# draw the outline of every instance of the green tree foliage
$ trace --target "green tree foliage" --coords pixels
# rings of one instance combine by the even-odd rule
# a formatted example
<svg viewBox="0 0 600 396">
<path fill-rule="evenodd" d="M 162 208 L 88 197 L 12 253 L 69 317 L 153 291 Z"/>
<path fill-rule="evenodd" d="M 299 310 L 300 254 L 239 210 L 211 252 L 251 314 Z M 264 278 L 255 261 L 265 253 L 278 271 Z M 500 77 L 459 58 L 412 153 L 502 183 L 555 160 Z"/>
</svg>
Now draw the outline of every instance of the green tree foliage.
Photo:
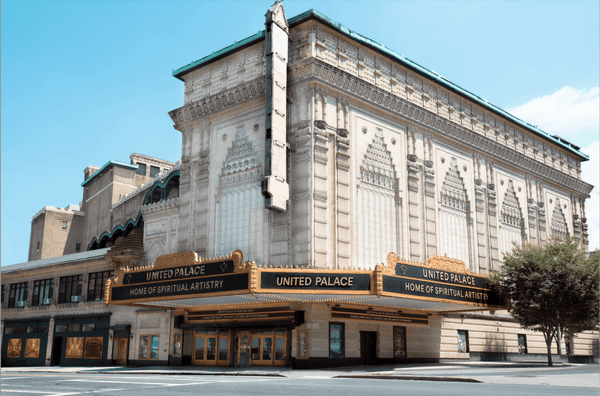
<svg viewBox="0 0 600 396">
<path fill-rule="evenodd" d="M 516 247 L 509 253 L 505 255 L 501 269 L 490 277 L 491 282 L 510 299 L 510 312 L 519 322 L 523 328 L 542 332 L 546 341 L 548 357 L 548 365 L 552 366 L 551 348 L 552 340 L 556 338 L 559 324 L 564 333 L 572 334 L 596 328 L 599 323 L 599 303 L 600 255 L 595 254 L 588 258 L 585 253 L 579 250 L 575 241 L 569 238 L 565 239 L 553 238 L 545 245 L 526 244 Z"/>
</svg>

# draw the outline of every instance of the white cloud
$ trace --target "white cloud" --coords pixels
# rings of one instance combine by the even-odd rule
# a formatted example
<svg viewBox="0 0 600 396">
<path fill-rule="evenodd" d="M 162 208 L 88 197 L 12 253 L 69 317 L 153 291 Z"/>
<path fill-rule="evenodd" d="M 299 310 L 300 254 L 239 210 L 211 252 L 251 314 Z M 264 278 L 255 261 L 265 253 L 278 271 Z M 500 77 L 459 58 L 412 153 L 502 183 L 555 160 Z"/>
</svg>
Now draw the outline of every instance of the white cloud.
<svg viewBox="0 0 600 396">
<path fill-rule="evenodd" d="M 600 87 L 596 87 L 580 90 L 570 87 L 564 87 L 549 95 L 536 98 L 522 105 L 506 110 L 510 113 L 527 122 L 540 128 L 551 135 L 558 135 L 565 138 L 575 144 L 580 145 L 588 144 L 597 139 L 600 120 L 600 103 L 599 99 Z"/>
<path fill-rule="evenodd" d="M 600 247 L 600 195 L 599 191 L 600 185 L 599 175 L 600 171 L 600 157 L 599 140 L 600 130 L 600 87 L 579 90 L 571 87 L 564 87 L 549 95 L 536 98 L 522 105 L 507 110 L 512 114 L 552 135 L 558 135 L 577 145 L 589 145 L 581 150 L 591 158 L 582 164 L 582 179 L 594 186 L 589 199 L 584 202 L 589 234 L 589 245 L 590 251 Z"/>
<path fill-rule="evenodd" d="M 585 209 L 589 233 L 589 247 L 591 251 L 599 247 L 600 243 L 600 194 L 599 190 L 600 182 L 599 178 L 600 168 L 600 141 L 595 141 L 589 146 L 581 150 L 590 157 L 589 161 L 582 163 L 582 177 L 584 181 L 594 185 L 594 189 L 590 195 L 590 199 L 586 200 Z"/>
</svg>

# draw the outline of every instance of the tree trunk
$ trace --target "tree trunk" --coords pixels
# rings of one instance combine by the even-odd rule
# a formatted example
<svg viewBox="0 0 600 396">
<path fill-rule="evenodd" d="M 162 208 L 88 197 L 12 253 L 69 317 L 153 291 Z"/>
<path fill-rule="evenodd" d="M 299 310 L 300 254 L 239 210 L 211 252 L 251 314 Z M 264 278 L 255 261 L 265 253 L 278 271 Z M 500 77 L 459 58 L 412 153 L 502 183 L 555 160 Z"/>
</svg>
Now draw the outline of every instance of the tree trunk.
<svg viewBox="0 0 600 396">
<path fill-rule="evenodd" d="M 547 336 L 549 337 L 545 337 L 545 339 L 547 347 L 548 362 L 548 366 L 553 366 L 551 352 L 552 341 L 553 337 L 551 336 Z"/>
</svg>

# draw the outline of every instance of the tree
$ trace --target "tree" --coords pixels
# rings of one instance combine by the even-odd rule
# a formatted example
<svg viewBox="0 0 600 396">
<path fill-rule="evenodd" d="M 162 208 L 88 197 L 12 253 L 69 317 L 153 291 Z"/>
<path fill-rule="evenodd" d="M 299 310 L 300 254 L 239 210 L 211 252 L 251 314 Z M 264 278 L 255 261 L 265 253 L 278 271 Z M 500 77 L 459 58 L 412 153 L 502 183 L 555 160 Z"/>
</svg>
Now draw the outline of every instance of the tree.
<svg viewBox="0 0 600 396">
<path fill-rule="evenodd" d="M 558 339 L 558 328 L 569 334 L 595 329 L 599 323 L 599 297 L 600 255 L 595 254 L 588 258 L 585 253 L 579 250 L 575 241 L 571 239 L 551 238 L 545 245 L 527 244 L 514 247 L 510 253 L 504 255 L 501 270 L 490 277 L 490 281 L 510 300 L 510 312 L 519 322 L 523 328 L 542 332 L 546 341 L 548 357 L 548 365 L 552 367 L 551 347 L 553 339 Z"/>
</svg>

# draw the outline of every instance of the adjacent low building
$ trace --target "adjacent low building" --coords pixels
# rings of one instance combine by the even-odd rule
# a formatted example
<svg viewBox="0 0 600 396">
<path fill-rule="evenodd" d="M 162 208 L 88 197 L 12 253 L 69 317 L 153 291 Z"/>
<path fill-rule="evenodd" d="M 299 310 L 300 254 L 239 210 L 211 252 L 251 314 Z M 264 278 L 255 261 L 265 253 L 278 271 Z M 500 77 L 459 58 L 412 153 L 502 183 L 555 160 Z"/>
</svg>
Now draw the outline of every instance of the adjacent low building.
<svg viewBox="0 0 600 396">
<path fill-rule="evenodd" d="M 545 358 L 546 346 L 542 335 L 522 329 L 506 310 L 508 303 L 489 286 L 486 276 L 501 265 L 502 254 L 518 242 L 544 243 L 550 236 L 572 236 L 586 251 L 589 245 L 584 203 L 593 187 L 581 179 L 581 162 L 588 159 L 574 144 L 534 127 L 416 63 L 312 10 L 287 20 L 281 3 L 277 2 L 267 11 L 265 30 L 172 72 L 184 85 L 184 105 L 168 113 L 182 136 L 182 156 L 176 163 L 133 154 L 128 164 L 111 160 L 102 167 L 86 167 L 82 204 L 63 210 L 46 208 L 33 219 L 29 262 L 2 267 L 3 326 L 2 359 L 6 365 L 92 364 L 267 366 L 319 367 L 355 364 L 456 360 L 511 360 Z M 598 331 L 565 337 L 562 347 L 570 361 L 598 360 Z"/>
</svg>

